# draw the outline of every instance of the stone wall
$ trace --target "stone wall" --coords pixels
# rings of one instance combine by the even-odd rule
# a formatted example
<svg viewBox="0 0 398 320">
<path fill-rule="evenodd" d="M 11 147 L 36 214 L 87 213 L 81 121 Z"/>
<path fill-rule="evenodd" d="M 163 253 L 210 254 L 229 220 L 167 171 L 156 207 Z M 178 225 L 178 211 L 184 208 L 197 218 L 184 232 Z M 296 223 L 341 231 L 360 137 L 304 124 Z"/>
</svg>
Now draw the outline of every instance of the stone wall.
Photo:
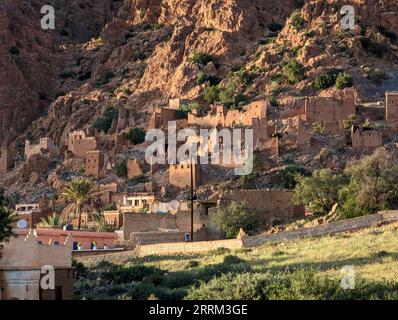
<svg viewBox="0 0 398 320">
<path fill-rule="evenodd" d="M 81 254 L 78 252 L 73 252 L 73 259 L 87 266 L 92 266 L 97 264 L 103 261 L 105 261 L 117 264 L 121 264 L 126 263 L 131 259 L 135 258 L 138 255 L 136 250 L 126 250 L 128 251 L 114 252 L 110 252 L 110 251 L 102 253 L 99 251 L 93 251 L 89 253 Z"/>
<path fill-rule="evenodd" d="M 295 230 L 266 235 L 260 235 L 249 237 L 244 237 L 244 247 L 251 247 L 260 245 L 264 243 L 298 239 L 306 237 L 312 237 L 343 232 L 353 231 L 377 225 L 383 223 L 398 221 L 398 211 L 388 211 L 351 219 L 344 220 L 308 228 L 303 228 Z"/>
<path fill-rule="evenodd" d="M 231 240 L 223 240 L 211 241 L 193 242 L 165 243 L 149 245 L 145 245 L 137 247 L 137 253 L 139 256 L 158 255 L 165 255 L 185 253 L 200 253 L 215 250 L 220 248 L 224 248 L 232 250 L 236 250 L 242 248 L 242 240 L 233 239 Z"/>
</svg>

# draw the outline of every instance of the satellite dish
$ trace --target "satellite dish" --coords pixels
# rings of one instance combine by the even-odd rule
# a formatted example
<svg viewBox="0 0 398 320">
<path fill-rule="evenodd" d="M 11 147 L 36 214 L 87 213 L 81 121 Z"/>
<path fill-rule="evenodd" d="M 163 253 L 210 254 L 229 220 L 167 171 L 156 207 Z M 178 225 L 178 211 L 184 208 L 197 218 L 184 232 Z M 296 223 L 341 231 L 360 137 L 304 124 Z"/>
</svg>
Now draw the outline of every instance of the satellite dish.
<svg viewBox="0 0 398 320">
<path fill-rule="evenodd" d="M 175 212 L 178 211 L 180 205 L 179 201 L 175 200 L 171 201 L 169 204 L 170 210 Z"/>
<path fill-rule="evenodd" d="M 17 224 L 18 229 L 26 229 L 28 225 L 27 221 L 23 219 L 22 219 L 18 221 Z"/>
</svg>

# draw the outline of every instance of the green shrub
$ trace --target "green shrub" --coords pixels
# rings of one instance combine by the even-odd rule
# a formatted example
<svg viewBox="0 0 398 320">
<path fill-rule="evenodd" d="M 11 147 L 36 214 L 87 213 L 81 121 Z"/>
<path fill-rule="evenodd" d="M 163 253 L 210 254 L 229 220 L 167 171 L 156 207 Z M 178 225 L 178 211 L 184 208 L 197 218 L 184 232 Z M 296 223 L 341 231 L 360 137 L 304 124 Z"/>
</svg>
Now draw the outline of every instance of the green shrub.
<svg viewBox="0 0 398 320">
<path fill-rule="evenodd" d="M 299 82 L 303 80 L 305 77 L 305 70 L 303 65 L 299 63 L 296 59 L 291 59 L 283 68 L 283 73 L 285 77 L 289 80 L 289 82 L 294 84 Z"/>
<path fill-rule="evenodd" d="M 118 110 L 112 107 L 106 110 L 103 116 L 97 117 L 94 121 L 91 126 L 94 130 L 95 129 L 100 132 L 103 131 L 106 133 L 108 133 L 111 127 L 114 120 L 118 118 Z"/>
<path fill-rule="evenodd" d="M 132 128 L 125 134 L 125 138 L 135 145 L 143 143 L 145 140 L 146 133 L 144 129 L 137 127 L 133 128 Z"/>
<path fill-rule="evenodd" d="M 213 56 L 207 53 L 203 52 L 197 52 L 190 58 L 190 62 L 196 63 L 199 64 L 206 65 L 210 62 L 214 60 Z"/>
<path fill-rule="evenodd" d="M 152 31 L 156 31 L 160 29 L 162 26 L 160 23 L 156 22 L 157 23 L 153 23 L 151 26 Z"/>
<path fill-rule="evenodd" d="M 215 102 L 219 100 L 219 98 L 220 90 L 218 86 L 209 86 L 204 89 L 203 97 L 206 102 L 210 104 L 214 104 Z"/>
<path fill-rule="evenodd" d="M 299 29 L 303 27 L 304 23 L 304 21 L 299 10 L 295 10 L 292 14 L 290 18 L 291 22 L 291 24 L 294 28 L 298 30 Z"/>
<path fill-rule="evenodd" d="M 269 102 L 271 106 L 277 107 L 279 105 L 277 97 L 272 95 L 272 96 L 269 97 Z"/>
<path fill-rule="evenodd" d="M 368 78 L 377 84 L 381 84 L 381 82 L 385 79 L 387 79 L 387 75 L 386 75 L 385 71 L 378 68 L 370 67 L 366 67 L 365 66 L 364 71 Z"/>
<path fill-rule="evenodd" d="M 145 54 L 140 50 L 138 49 L 136 49 L 133 54 L 132 59 L 131 57 L 132 62 L 135 62 L 139 60 L 145 60 L 146 58 Z"/>
<path fill-rule="evenodd" d="M 335 85 L 338 74 L 335 70 L 332 70 L 325 74 L 320 76 L 316 77 L 313 83 L 313 85 L 314 89 L 319 90 L 326 89 Z"/>
<path fill-rule="evenodd" d="M 130 181 L 130 185 L 135 185 L 147 182 L 148 180 L 148 178 L 143 174 L 138 176 L 137 176 L 131 179 Z"/>
<path fill-rule="evenodd" d="M 197 75 L 196 80 L 196 84 L 199 85 L 200 85 L 206 82 L 209 82 L 211 86 L 212 86 L 216 85 L 220 83 L 220 79 L 216 76 L 208 75 L 202 72 L 199 72 Z"/>
<path fill-rule="evenodd" d="M 127 161 L 122 161 L 117 164 L 115 169 L 116 171 L 116 175 L 119 177 L 126 177 L 127 175 Z"/>
<path fill-rule="evenodd" d="M 298 165 L 294 164 L 290 164 L 292 165 L 289 165 L 285 168 L 280 171 L 279 171 L 278 175 L 281 181 L 282 186 L 287 189 L 294 189 L 297 183 L 296 178 L 298 174 L 304 175 L 308 175 L 307 171 L 303 168 Z"/>
<path fill-rule="evenodd" d="M 243 203 L 234 201 L 230 203 L 227 207 L 218 209 L 215 216 L 215 222 L 223 232 L 225 232 L 228 238 L 235 238 L 241 228 L 246 232 L 253 233 L 259 226 L 259 218 L 257 213 L 252 210 L 248 210 L 247 206 Z"/>
<path fill-rule="evenodd" d="M 353 86 L 353 79 L 351 76 L 344 72 L 340 72 L 342 73 L 339 73 L 336 79 L 336 83 L 335 84 L 337 89 L 342 89 Z"/>
<path fill-rule="evenodd" d="M 380 43 L 376 42 L 369 38 L 362 35 L 359 39 L 362 45 L 369 55 L 375 56 L 375 57 L 379 58 L 383 58 L 384 55 L 387 50 L 386 46 Z"/>
</svg>

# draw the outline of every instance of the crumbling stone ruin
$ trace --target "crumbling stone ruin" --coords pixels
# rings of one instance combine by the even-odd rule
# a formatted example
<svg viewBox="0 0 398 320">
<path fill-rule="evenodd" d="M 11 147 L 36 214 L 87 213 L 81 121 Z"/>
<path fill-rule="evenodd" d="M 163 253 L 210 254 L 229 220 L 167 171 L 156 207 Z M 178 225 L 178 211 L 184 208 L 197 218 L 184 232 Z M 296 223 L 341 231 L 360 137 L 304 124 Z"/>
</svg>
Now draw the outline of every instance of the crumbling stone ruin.
<svg viewBox="0 0 398 320">
<path fill-rule="evenodd" d="M 47 152 L 53 154 L 57 153 L 57 148 L 54 144 L 51 138 L 40 138 L 39 143 L 37 144 L 33 144 L 28 140 L 26 140 L 25 145 L 25 157 L 28 161 L 33 155 L 39 154 L 43 154 Z"/>
<path fill-rule="evenodd" d="M 97 142 L 95 137 L 86 137 L 86 133 L 82 130 L 78 131 L 76 131 L 69 133 L 68 138 L 68 151 L 69 151 L 79 158 L 85 158 L 87 152 L 96 150 L 97 148 Z"/>
<path fill-rule="evenodd" d="M 376 130 L 366 130 L 365 128 L 352 126 L 351 129 L 351 133 L 352 147 L 356 149 L 365 148 L 376 148 L 381 146 L 382 144 L 382 134 L 380 131 Z"/>
<path fill-rule="evenodd" d="M 200 166 L 197 164 L 183 163 L 185 164 L 177 164 L 173 165 L 173 164 L 169 166 L 169 184 L 176 187 L 180 188 L 184 188 L 191 185 L 191 166 L 192 164 L 193 176 L 193 186 L 195 187 L 199 186 L 201 182 L 200 175 Z"/>
<path fill-rule="evenodd" d="M 9 150 L 6 148 L 1 148 L 0 151 L 0 174 L 2 174 L 6 173 L 11 169 L 12 165 L 12 159 Z"/>
<path fill-rule="evenodd" d="M 86 161 L 85 172 L 87 176 L 90 176 L 98 178 L 99 177 L 104 164 L 104 157 L 102 152 L 98 150 L 93 150 L 95 151 L 88 151 L 86 154 Z"/>
</svg>

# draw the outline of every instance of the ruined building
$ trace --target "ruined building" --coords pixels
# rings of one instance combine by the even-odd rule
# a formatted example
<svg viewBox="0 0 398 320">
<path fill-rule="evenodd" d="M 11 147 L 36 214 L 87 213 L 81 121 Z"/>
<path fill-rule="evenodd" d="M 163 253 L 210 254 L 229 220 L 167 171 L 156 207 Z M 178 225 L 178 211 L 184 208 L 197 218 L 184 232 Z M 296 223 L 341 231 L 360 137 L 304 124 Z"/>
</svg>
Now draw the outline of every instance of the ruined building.
<svg viewBox="0 0 398 320">
<path fill-rule="evenodd" d="M 95 151 L 88 151 L 86 154 L 86 161 L 85 172 L 87 176 L 97 177 L 98 178 L 100 176 L 101 170 L 104 164 L 104 157 L 102 152 L 98 150 L 93 150 Z"/>
<path fill-rule="evenodd" d="M 310 123 L 321 122 L 337 122 L 346 119 L 351 115 L 354 115 L 356 112 L 356 98 L 355 93 L 353 89 L 346 89 L 343 94 L 341 99 L 337 99 L 333 97 L 308 97 L 305 102 L 305 120 Z"/>
<path fill-rule="evenodd" d="M 267 101 L 263 100 L 261 101 L 256 101 L 249 104 L 243 111 L 235 110 L 228 110 L 224 105 L 218 105 L 212 108 L 213 110 L 203 117 L 198 116 L 197 114 L 193 113 L 188 114 L 188 124 L 197 125 L 201 127 L 214 128 L 218 126 L 225 127 L 232 127 L 237 125 L 246 126 L 253 126 L 253 119 L 257 119 L 262 120 L 266 119 L 267 105 Z"/>
<path fill-rule="evenodd" d="M 11 169 L 12 165 L 12 159 L 9 151 L 7 148 L 3 148 L 1 149 L 0 150 L 0 174 L 6 173 Z"/>
<path fill-rule="evenodd" d="M 33 144 L 28 140 L 26 140 L 25 145 L 25 156 L 26 160 L 27 160 L 33 156 L 33 155 L 47 153 L 47 152 L 53 154 L 57 152 L 57 149 L 53 142 L 51 138 L 40 138 L 39 143 L 37 144 Z"/>
<path fill-rule="evenodd" d="M 169 170 L 169 181 L 170 185 L 180 188 L 184 188 L 191 185 L 191 163 L 185 163 L 183 164 L 170 165 Z M 196 187 L 200 185 L 200 166 L 197 164 L 192 164 L 193 174 L 193 186 Z"/>
<path fill-rule="evenodd" d="M 96 150 L 97 149 L 97 145 L 96 138 L 94 137 L 86 137 L 86 133 L 83 130 L 77 131 L 68 134 L 68 151 L 72 152 L 76 157 L 83 158 L 85 157 L 87 152 Z"/>
<path fill-rule="evenodd" d="M 131 160 L 128 160 L 127 163 L 127 176 L 129 180 L 142 175 L 143 173 L 142 167 L 139 161 L 135 159 Z"/>
<path fill-rule="evenodd" d="M 352 147 L 357 149 L 362 148 L 376 148 L 381 146 L 382 144 L 382 134 L 380 131 L 376 130 L 367 130 L 361 127 L 356 127 L 352 126 L 351 131 L 351 133 Z"/>
</svg>

